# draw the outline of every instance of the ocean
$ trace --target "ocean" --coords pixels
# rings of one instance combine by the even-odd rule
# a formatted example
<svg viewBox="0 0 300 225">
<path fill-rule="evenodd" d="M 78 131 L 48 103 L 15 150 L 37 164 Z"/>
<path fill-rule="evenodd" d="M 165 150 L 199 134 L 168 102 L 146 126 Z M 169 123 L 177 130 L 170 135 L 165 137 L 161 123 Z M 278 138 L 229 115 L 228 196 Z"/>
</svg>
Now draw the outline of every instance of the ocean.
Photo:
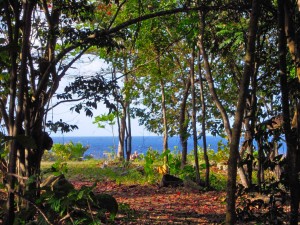
<svg viewBox="0 0 300 225">
<path fill-rule="evenodd" d="M 74 137 L 68 136 L 61 136 L 59 137 L 52 137 L 54 143 L 61 143 L 63 144 L 68 143 L 71 141 L 75 144 L 80 143 L 84 146 L 89 146 L 88 150 L 86 151 L 85 155 L 91 155 L 95 158 L 105 158 L 105 153 L 109 153 L 116 152 L 118 145 L 118 137 L 104 136 L 96 137 L 94 136 L 90 137 L 78 136 Z M 136 151 L 140 154 L 145 154 L 149 148 L 161 152 L 163 148 L 163 136 L 132 136 L 132 152 Z M 207 136 L 207 144 L 209 148 L 215 151 L 219 150 L 218 149 L 218 143 L 220 140 L 224 144 L 228 143 L 226 140 L 220 137 Z M 170 137 L 168 143 L 170 151 L 177 150 L 181 150 L 181 146 L 179 137 Z M 191 137 L 188 141 L 188 150 L 189 152 L 193 150 L 193 141 Z M 198 146 L 203 147 L 202 139 L 198 141 Z"/>
</svg>

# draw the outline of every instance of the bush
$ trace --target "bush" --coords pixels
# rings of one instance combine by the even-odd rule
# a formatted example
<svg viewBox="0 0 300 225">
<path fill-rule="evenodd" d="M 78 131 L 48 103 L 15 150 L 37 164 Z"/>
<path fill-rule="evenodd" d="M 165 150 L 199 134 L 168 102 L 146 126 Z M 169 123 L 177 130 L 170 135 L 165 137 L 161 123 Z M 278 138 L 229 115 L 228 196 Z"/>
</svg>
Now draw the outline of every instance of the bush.
<svg viewBox="0 0 300 225">
<path fill-rule="evenodd" d="M 71 140 L 71 142 L 64 144 L 59 143 L 55 143 L 50 151 L 45 151 L 44 153 L 43 160 L 52 161 L 57 161 L 55 160 L 63 161 L 74 160 L 78 160 L 83 159 L 84 153 L 88 150 L 89 146 L 84 146 L 80 143 L 78 143 L 74 144 Z"/>
</svg>

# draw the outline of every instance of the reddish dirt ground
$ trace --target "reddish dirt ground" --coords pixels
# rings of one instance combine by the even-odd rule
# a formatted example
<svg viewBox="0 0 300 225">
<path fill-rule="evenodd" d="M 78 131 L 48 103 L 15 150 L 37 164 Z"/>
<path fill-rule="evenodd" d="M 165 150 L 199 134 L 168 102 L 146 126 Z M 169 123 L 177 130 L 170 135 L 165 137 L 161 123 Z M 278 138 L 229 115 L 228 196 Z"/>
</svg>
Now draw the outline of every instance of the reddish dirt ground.
<svg viewBox="0 0 300 225">
<path fill-rule="evenodd" d="M 94 192 L 103 193 L 107 193 L 113 195 L 117 200 L 119 204 L 127 204 L 128 213 L 124 213 L 124 210 L 121 210 L 121 214 L 118 215 L 115 224 L 187 224 L 220 224 L 224 221 L 225 213 L 225 206 L 224 202 L 225 196 L 224 192 L 211 191 L 203 192 L 205 191 L 192 190 L 183 187 L 173 188 L 162 188 L 152 185 L 141 186 L 137 185 L 125 186 L 127 185 L 118 185 L 113 182 L 104 182 L 97 184 Z M 83 185 L 88 186 L 92 184 L 88 182 L 73 182 L 76 188 L 79 188 Z"/>
</svg>

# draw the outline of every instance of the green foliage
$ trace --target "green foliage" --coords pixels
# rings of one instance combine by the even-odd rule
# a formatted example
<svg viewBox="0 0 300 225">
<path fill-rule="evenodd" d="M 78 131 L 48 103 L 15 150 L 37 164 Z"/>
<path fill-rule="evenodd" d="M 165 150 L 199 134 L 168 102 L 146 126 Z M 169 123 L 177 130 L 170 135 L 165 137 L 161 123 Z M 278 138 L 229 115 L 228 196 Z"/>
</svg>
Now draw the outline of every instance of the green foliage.
<svg viewBox="0 0 300 225">
<path fill-rule="evenodd" d="M 1 132 L 0 134 L 0 159 L 3 159 L 8 156 L 9 150 L 6 145 L 7 143 L 7 141 L 5 137 Z"/>
<path fill-rule="evenodd" d="M 35 207 L 31 207 L 28 209 L 21 209 L 16 215 L 16 224 L 38 224 L 42 225 L 51 223 L 52 224 L 64 224 L 68 225 L 75 224 L 81 225 L 90 224 L 105 224 L 109 221 L 113 221 L 118 211 L 118 204 L 115 198 L 107 194 L 95 194 L 93 191 L 97 184 L 95 182 L 91 187 L 83 186 L 78 190 L 64 177 L 65 164 L 56 163 L 49 169 L 44 171 L 46 178 L 41 182 L 40 189 L 40 195 L 34 202 Z M 28 199 L 26 196 L 31 196 L 30 189 L 25 196 L 26 201 Z M 38 208 L 40 213 L 36 214 L 35 208 Z M 30 178 L 28 181 L 34 182 L 36 180 Z"/>
<path fill-rule="evenodd" d="M 228 145 L 223 143 L 222 140 L 218 142 L 218 151 L 216 151 L 212 149 L 208 149 L 207 153 L 210 161 L 212 161 L 216 163 L 227 162 L 229 157 L 229 147 Z M 200 159 L 203 159 L 204 152 L 202 148 L 198 147 L 198 153 L 200 157 Z"/>
<path fill-rule="evenodd" d="M 58 176 L 62 174 L 66 174 L 68 171 L 67 163 L 63 163 L 59 161 L 55 162 L 51 167 L 51 170 L 54 175 Z"/>
<path fill-rule="evenodd" d="M 181 157 L 179 152 L 172 152 L 169 150 L 167 150 L 167 151 L 161 154 L 162 160 L 166 155 L 168 159 L 167 167 L 168 165 L 169 169 L 170 174 L 177 175 L 178 175 L 182 172 L 181 169 Z"/>
<path fill-rule="evenodd" d="M 111 126 L 115 125 L 116 114 L 114 113 L 110 113 L 108 114 L 103 114 L 99 116 L 96 116 L 94 119 L 93 123 L 98 125 L 98 128 L 105 128 L 105 125 L 106 123 Z"/>
<path fill-rule="evenodd" d="M 50 151 L 45 151 L 44 155 L 43 156 L 43 160 L 48 160 L 53 161 L 57 160 L 62 161 L 75 160 L 79 160 L 83 158 L 85 152 L 88 150 L 89 146 L 84 146 L 80 143 L 78 143 L 74 144 L 71 140 L 71 142 L 64 144 L 59 143 L 55 143 Z"/>
<path fill-rule="evenodd" d="M 147 151 L 145 156 L 144 157 L 145 162 L 144 163 L 144 168 L 145 174 L 149 181 L 153 181 L 153 180 L 155 177 L 155 171 L 154 162 L 158 160 L 159 159 L 159 155 L 158 151 L 156 151 L 151 148 L 150 147 Z"/>
<path fill-rule="evenodd" d="M 235 51 L 239 48 L 244 45 L 245 42 L 244 37 L 245 28 L 247 27 L 248 23 L 248 21 L 244 19 L 238 23 L 231 22 L 233 23 L 219 24 L 217 26 L 217 31 L 216 35 L 221 38 L 223 39 L 219 46 L 219 48 L 228 48 L 232 50 L 230 51 Z"/>
<path fill-rule="evenodd" d="M 227 178 L 227 177 L 222 174 L 216 173 L 211 173 L 210 176 L 210 186 L 214 188 L 215 190 L 222 191 L 226 190 Z"/>
<path fill-rule="evenodd" d="M 78 190 L 71 188 L 67 189 L 68 191 L 61 192 L 60 190 L 66 190 L 65 186 L 57 187 L 49 190 L 48 186 L 43 187 L 45 191 L 36 202 L 42 204 L 47 209 L 46 213 L 47 217 L 55 223 L 62 222 L 65 224 L 101 224 L 106 221 L 107 221 L 106 212 L 110 212 L 110 220 L 114 219 L 118 210 L 118 205 L 116 201 L 112 196 L 105 194 L 94 194 L 92 191 L 96 184 L 92 185 L 94 186 L 89 187 L 83 186 Z M 42 221 L 46 218 L 39 216 L 38 220 Z M 58 195 L 57 193 L 64 193 Z"/>
<path fill-rule="evenodd" d="M 60 119 L 60 120 L 54 123 L 55 122 L 49 121 L 46 123 L 46 127 L 47 127 L 52 131 L 55 133 L 59 131 L 61 131 L 61 133 L 67 133 L 72 131 L 78 129 L 78 126 L 76 125 L 71 125 L 64 122 Z"/>
<path fill-rule="evenodd" d="M 74 82 L 70 83 L 69 86 L 65 87 L 65 92 L 57 95 L 57 99 L 68 100 L 72 100 L 76 96 L 83 100 L 70 109 L 78 113 L 80 113 L 82 110 L 85 111 L 86 116 L 92 117 L 93 115 L 92 110 L 97 108 L 99 102 L 103 102 L 110 111 L 116 110 L 115 104 L 111 102 L 111 96 L 114 96 L 114 92 L 118 87 L 116 80 L 108 81 L 105 77 L 98 74 L 95 76 L 91 76 L 88 78 L 80 76 L 76 77 Z M 110 120 L 110 115 L 106 117 Z M 100 116 L 100 120 L 102 119 Z"/>
<path fill-rule="evenodd" d="M 168 159 L 167 165 L 170 174 L 179 176 L 183 178 L 188 177 L 192 179 L 195 178 L 195 170 L 193 166 L 191 165 L 187 165 L 183 168 L 181 168 L 181 155 L 180 153 L 176 151 L 172 152 L 168 150 L 160 154 L 159 153 L 159 152 L 154 150 L 150 148 L 147 152 L 145 157 L 144 158 L 144 168 L 145 174 L 148 178 L 148 180 L 153 182 L 157 177 L 157 168 L 158 166 L 162 166 L 164 162 L 164 158 L 167 157 Z"/>
</svg>

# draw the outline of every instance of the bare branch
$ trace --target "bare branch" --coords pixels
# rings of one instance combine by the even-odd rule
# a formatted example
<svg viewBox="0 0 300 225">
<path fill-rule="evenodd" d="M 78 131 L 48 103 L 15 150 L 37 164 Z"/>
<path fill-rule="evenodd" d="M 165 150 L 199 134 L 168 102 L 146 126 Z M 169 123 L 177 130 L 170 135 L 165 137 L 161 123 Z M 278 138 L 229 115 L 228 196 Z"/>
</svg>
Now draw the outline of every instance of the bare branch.
<svg viewBox="0 0 300 225">
<path fill-rule="evenodd" d="M 51 107 L 47 109 L 47 112 L 51 111 L 53 109 L 59 105 L 63 103 L 72 102 L 80 101 L 84 99 L 85 99 L 85 97 L 81 97 L 83 98 L 73 99 L 65 100 L 58 102 Z"/>
<path fill-rule="evenodd" d="M 59 85 L 59 81 L 64 77 L 66 73 L 73 64 L 80 58 L 81 58 L 81 56 L 92 46 L 87 46 L 89 47 L 86 47 L 75 57 L 71 60 L 71 62 L 66 65 L 61 73 L 58 77 L 54 82 L 54 83 L 49 91 L 48 96 L 47 94 L 48 98 L 51 98 L 56 91 Z"/>
</svg>

